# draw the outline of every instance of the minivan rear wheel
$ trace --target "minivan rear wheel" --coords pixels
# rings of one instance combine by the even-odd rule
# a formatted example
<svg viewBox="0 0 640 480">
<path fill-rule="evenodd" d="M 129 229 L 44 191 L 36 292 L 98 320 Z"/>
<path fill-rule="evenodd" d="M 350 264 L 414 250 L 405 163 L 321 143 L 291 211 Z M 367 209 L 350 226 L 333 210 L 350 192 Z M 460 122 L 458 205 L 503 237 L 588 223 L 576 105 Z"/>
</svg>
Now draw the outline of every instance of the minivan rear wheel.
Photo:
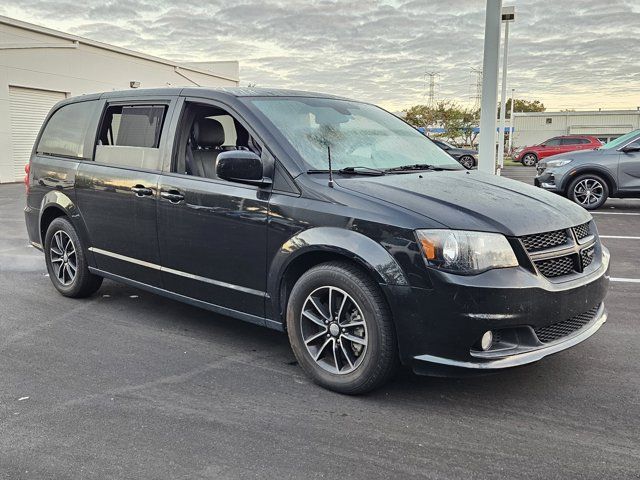
<svg viewBox="0 0 640 480">
<path fill-rule="evenodd" d="M 362 394 L 381 386 L 394 374 L 398 364 L 397 342 L 390 312 L 379 286 L 364 272 L 357 267 L 344 262 L 329 262 L 315 267 L 303 274 L 293 287 L 288 303 L 286 319 L 289 339 L 296 359 L 308 376 L 316 383 L 328 389 L 347 394 Z"/>
<path fill-rule="evenodd" d="M 47 230 L 44 243 L 45 260 L 49 276 L 55 288 L 63 295 L 68 297 L 79 298 L 90 296 L 100 288 L 103 278 L 89 273 L 84 246 L 71 223 L 65 217 L 60 217 L 53 220 Z"/>
</svg>

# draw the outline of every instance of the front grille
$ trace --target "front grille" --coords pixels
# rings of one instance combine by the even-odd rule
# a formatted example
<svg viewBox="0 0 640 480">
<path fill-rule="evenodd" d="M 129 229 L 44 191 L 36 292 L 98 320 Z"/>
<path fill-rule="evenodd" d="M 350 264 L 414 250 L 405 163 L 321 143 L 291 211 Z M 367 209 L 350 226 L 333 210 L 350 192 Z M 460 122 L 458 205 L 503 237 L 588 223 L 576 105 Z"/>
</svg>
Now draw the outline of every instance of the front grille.
<svg viewBox="0 0 640 480">
<path fill-rule="evenodd" d="M 520 237 L 521 242 L 532 262 L 540 274 L 546 277 L 555 279 L 559 277 L 581 272 L 592 263 L 595 257 L 597 243 L 591 222 L 574 227 Z M 580 251 L 580 245 L 585 247 Z"/>
<path fill-rule="evenodd" d="M 591 235 L 591 230 L 590 223 L 586 223 L 584 224 L 583 224 L 573 228 L 575 234 L 577 239 L 581 240 Z"/>
<path fill-rule="evenodd" d="M 566 320 L 555 323 L 544 327 L 534 328 L 534 331 L 541 343 L 548 343 L 554 341 L 571 334 L 582 328 L 594 318 L 599 308 L 599 305 L 590 310 L 581 314 L 577 315 Z"/>
<path fill-rule="evenodd" d="M 529 252 L 535 252 L 567 244 L 569 240 L 566 230 L 558 230 L 555 231 L 521 237 L 522 242 L 525 248 Z"/>
<path fill-rule="evenodd" d="M 582 250 L 580 254 L 581 261 L 583 270 L 591 264 L 594 258 L 595 250 L 595 246 L 590 247 Z"/>
<path fill-rule="evenodd" d="M 538 270 L 546 277 L 552 278 L 570 274 L 574 272 L 575 263 L 574 262 L 573 255 L 565 255 L 567 256 L 558 257 L 550 259 L 537 261 L 534 262 Z"/>
</svg>

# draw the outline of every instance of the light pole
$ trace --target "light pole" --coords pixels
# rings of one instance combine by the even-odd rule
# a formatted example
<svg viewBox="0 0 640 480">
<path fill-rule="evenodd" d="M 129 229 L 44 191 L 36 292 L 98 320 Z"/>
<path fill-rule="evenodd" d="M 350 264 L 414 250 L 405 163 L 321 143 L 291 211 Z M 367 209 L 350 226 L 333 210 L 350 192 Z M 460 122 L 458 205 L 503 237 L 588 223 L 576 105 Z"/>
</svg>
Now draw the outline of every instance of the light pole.
<svg viewBox="0 0 640 480">
<path fill-rule="evenodd" d="M 510 152 L 512 151 L 513 142 L 514 122 L 514 110 L 515 94 L 514 96 L 515 89 L 512 88 L 511 93 L 510 116 L 510 127 L 508 143 L 508 147 L 507 151 Z"/>
<path fill-rule="evenodd" d="M 500 29 L 502 0 L 486 0 L 486 7 L 483 68 L 480 135 L 478 170 L 487 173 L 495 174 L 495 158 L 497 103 L 497 84 L 500 41 Z"/>
<path fill-rule="evenodd" d="M 513 6 L 502 7 L 502 15 L 501 13 L 502 22 L 505 23 L 505 27 L 504 48 L 502 66 L 502 73 L 500 121 L 498 148 L 498 173 L 504 167 L 504 143 L 505 135 L 506 113 L 506 101 L 507 79 L 508 53 L 509 29 L 509 25 L 515 18 L 515 7 Z"/>
</svg>

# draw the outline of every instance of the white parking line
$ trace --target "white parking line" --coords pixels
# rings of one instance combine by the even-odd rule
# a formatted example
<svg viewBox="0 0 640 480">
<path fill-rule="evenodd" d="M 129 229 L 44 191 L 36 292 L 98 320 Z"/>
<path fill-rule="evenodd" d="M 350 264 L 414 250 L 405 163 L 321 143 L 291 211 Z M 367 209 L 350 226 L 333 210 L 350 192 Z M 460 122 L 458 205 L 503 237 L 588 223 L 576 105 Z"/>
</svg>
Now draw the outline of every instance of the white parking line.
<svg viewBox="0 0 640 480">
<path fill-rule="evenodd" d="M 640 216 L 640 212 L 590 212 L 593 216 L 593 214 L 600 215 L 623 215 Z"/>
<path fill-rule="evenodd" d="M 640 237 L 636 236 L 625 236 L 605 235 L 600 235 L 600 238 L 611 239 L 621 239 L 636 240 L 640 240 Z"/>
<path fill-rule="evenodd" d="M 613 282 L 617 282 L 636 283 L 640 283 L 640 279 L 627 278 L 611 277 L 610 276 L 610 280 Z"/>
</svg>

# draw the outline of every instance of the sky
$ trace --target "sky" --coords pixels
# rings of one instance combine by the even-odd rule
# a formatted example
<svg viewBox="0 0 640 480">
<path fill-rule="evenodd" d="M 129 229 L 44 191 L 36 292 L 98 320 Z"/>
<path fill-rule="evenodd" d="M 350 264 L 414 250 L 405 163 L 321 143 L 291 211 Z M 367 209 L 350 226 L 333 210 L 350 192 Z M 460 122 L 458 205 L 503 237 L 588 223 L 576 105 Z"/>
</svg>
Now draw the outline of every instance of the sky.
<svg viewBox="0 0 640 480">
<path fill-rule="evenodd" d="M 396 111 L 428 101 L 427 72 L 436 72 L 436 99 L 455 101 L 470 106 L 474 103 L 476 78 L 471 69 L 482 67 L 485 0 L 203 0 L 199 2 L 180 0 L 73 0 L 0 0 L 0 14 L 81 36 L 177 61 L 239 60 L 242 87 L 252 83 L 262 87 L 294 88 L 342 95 L 375 103 Z M 572 109 L 634 109 L 640 105 L 640 0 L 515 0 L 502 3 L 516 6 L 516 21 L 511 25 L 507 90 L 515 89 L 516 97 L 541 100 L 549 110 Z"/>
</svg>

